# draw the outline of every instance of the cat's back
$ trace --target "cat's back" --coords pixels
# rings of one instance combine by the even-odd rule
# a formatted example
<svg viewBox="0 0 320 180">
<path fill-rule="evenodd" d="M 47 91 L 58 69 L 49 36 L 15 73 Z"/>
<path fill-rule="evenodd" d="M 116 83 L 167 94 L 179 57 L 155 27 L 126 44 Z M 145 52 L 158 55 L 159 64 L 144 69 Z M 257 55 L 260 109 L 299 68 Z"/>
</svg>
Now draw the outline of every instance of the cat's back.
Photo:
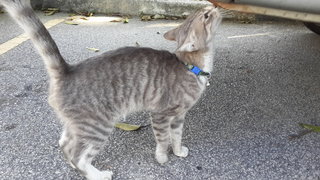
<svg viewBox="0 0 320 180">
<path fill-rule="evenodd" d="M 77 87 L 81 86 L 83 87 L 88 86 L 91 88 L 93 84 L 107 84 L 117 86 L 116 84 L 135 84 L 138 82 L 146 81 L 146 79 L 154 79 L 165 78 L 169 76 L 173 76 L 177 77 L 183 76 L 188 73 L 182 62 L 178 60 L 175 54 L 169 52 L 164 50 L 156 50 L 151 48 L 131 47 L 125 47 L 119 49 L 103 53 L 103 54 L 90 58 L 70 68 L 69 72 L 63 80 L 64 88 L 73 86 Z"/>
<path fill-rule="evenodd" d="M 175 54 L 165 50 L 156 50 L 151 48 L 131 47 L 118 48 L 119 49 L 103 53 L 103 54 L 90 58 L 78 64 L 71 67 L 66 79 L 75 79 L 83 78 L 92 80 L 101 77 L 107 78 L 117 77 L 118 75 L 137 76 L 141 75 L 148 76 L 152 76 L 156 71 L 160 71 L 164 70 L 169 72 L 174 71 L 179 74 L 179 71 L 184 71 L 181 73 L 185 73 L 184 65 L 178 59 Z"/>
<path fill-rule="evenodd" d="M 120 63 L 124 64 L 129 63 L 143 63 L 141 62 L 147 63 L 147 62 L 167 64 L 174 64 L 179 62 L 175 54 L 165 50 L 158 50 L 150 48 L 144 47 L 124 47 L 115 50 L 106 52 L 98 56 L 93 57 L 88 59 L 81 63 L 75 66 L 74 67 L 75 71 L 78 68 L 94 68 L 91 66 L 110 64 L 115 64 Z"/>
</svg>

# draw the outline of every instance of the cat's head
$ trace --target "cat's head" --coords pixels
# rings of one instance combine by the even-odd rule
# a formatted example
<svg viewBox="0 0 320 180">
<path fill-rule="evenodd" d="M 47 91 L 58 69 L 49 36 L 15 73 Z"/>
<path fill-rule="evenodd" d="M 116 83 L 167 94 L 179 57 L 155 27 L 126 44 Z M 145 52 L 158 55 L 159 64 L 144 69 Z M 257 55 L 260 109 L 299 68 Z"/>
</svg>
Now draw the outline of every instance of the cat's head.
<svg viewBox="0 0 320 180">
<path fill-rule="evenodd" d="M 165 33 L 164 36 L 166 39 L 176 41 L 178 44 L 177 52 L 192 52 L 201 50 L 205 50 L 211 45 L 214 34 L 222 19 L 218 9 L 212 6 L 209 6 L 199 10 L 193 14 L 190 15 L 181 25 L 176 28 Z"/>
</svg>

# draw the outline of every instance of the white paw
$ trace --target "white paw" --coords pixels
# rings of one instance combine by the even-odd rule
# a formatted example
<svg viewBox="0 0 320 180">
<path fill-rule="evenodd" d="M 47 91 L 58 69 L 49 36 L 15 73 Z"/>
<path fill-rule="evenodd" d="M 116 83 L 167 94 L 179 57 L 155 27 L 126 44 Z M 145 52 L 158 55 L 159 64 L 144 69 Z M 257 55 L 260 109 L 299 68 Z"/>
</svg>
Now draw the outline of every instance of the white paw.
<svg viewBox="0 0 320 180">
<path fill-rule="evenodd" d="M 100 171 L 100 172 L 93 174 L 89 174 L 91 175 L 86 176 L 87 180 L 112 180 L 112 175 L 114 174 L 110 171 Z"/>
<path fill-rule="evenodd" d="M 105 180 L 112 180 L 112 178 L 113 172 L 111 171 L 102 171 L 101 173 L 102 175 L 101 176 L 102 178 L 100 179 Z"/>
<path fill-rule="evenodd" d="M 169 155 L 165 154 L 156 153 L 156 160 L 161 164 L 163 164 L 167 162 L 168 160 L 168 156 Z"/>
<path fill-rule="evenodd" d="M 183 157 L 187 157 L 188 156 L 188 152 L 189 152 L 188 148 L 184 146 L 181 146 L 181 150 L 177 152 L 178 151 L 174 151 L 174 153 L 176 156 Z"/>
</svg>

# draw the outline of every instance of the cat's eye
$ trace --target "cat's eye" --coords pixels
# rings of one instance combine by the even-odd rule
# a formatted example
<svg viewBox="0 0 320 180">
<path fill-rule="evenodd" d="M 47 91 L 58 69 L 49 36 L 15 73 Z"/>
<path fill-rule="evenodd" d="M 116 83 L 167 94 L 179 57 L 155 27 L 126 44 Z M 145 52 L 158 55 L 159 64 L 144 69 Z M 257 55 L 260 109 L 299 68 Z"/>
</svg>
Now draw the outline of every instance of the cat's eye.
<svg viewBox="0 0 320 180">
<path fill-rule="evenodd" d="M 204 14 L 205 19 L 206 19 L 210 16 L 208 16 L 208 12 Z"/>
</svg>

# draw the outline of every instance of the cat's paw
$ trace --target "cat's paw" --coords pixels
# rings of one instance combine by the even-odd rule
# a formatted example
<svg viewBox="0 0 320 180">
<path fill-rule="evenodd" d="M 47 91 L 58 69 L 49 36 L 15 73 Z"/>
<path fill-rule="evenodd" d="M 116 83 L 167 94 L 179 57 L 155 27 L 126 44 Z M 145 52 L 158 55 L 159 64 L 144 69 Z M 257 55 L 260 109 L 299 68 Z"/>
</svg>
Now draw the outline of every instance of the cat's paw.
<svg viewBox="0 0 320 180">
<path fill-rule="evenodd" d="M 174 151 L 174 153 L 176 156 L 183 157 L 187 157 L 189 152 L 188 148 L 184 146 L 182 146 L 180 151 Z"/>
<path fill-rule="evenodd" d="M 97 173 L 88 175 L 85 177 L 89 180 L 112 180 L 112 175 L 113 175 L 112 171 L 107 171 L 107 170 L 105 171 L 100 171 Z"/>
<path fill-rule="evenodd" d="M 168 162 L 168 155 L 167 154 L 157 153 L 156 156 L 156 161 L 157 159 L 158 163 L 163 164 L 167 162 Z"/>
<path fill-rule="evenodd" d="M 112 180 L 112 178 L 113 172 L 111 171 L 102 171 L 101 174 L 102 180 Z"/>
</svg>

